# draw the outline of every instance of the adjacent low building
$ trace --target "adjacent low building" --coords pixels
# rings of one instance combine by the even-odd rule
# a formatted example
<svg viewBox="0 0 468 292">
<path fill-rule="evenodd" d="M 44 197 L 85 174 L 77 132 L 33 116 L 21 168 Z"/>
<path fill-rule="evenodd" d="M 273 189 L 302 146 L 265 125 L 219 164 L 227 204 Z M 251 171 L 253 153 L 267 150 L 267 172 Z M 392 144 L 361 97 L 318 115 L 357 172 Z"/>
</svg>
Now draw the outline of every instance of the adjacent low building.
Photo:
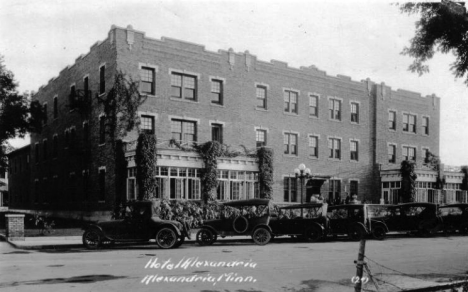
<svg viewBox="0 0 468 292">
<path fill-rule="evenodd" d="M 394 90 L 388 85 L 367 80 L 355 81 L 345 75 L 331 76 L 313 66 L 292 68 L 282 61 L 263 61 L 247 51 L 239 53 L 231 49 L 212 52 L 199 45 L 167 38 L 153 39 L 131 27 L 123 28 L 113 26 L 106 39 L 93 45 L 88 53 L 77 58 L 75 64 L 67 67 L 40 89 L 33 97 L 43 105 L 47 115 L 42 132 L 31 135 L 31 145 L 23 150 L 28 151 L 30 176 L 27 180 L 11 180 L 11 207 L 24 210 L 47 210 L 71 214 L 109 213 L 119 201 L 136 198 L 134 150 L 138 133 L 136 129 L 124 139 L 127 168 L 126 175 L 119 174 L 117 163 L 109 153 L 109 138 L 104 130 L 105 112 L 98 100 L 105 97 L 113 86 L 115 73 L 121 71 L 139 82 L 140 92 L 148 97 L 139 109 L 140 129 L 156 135 L 158 142 L 157 189 L 155 196 L 159 198 L 201 200 L 200 170 L 204 161 L 194 152 L 182 151 L 168 143 L 172 138 L 185 145 L 215 141 L 229 145 L 234 149 L 268 147 L 273 150 L 273 200 L 282 203 L 296 203 L 309 200 L 316 193 L 333 203 L 355 193 L 359 199 L 377 203 L 396 200 L 392 195 L 399 179 L 394 175 L 402 160 L 411 160 L 422 166 L 427 151 L 439 154 L 440 98 L 434 95 L 426 96 L 404 90 Z M 215 197 L 220 200 L 236 200 L 263 196 L 258 181 L 259 168 L 256 159 L 246 156 L 218 159 L 218 186 Z M 293 172 L 302 162 L 312 171 L 303 192 Z M 76 98 L 90 98 L 92 110 L 86 115 L 75 107 Z M 13 160 L 24 153 L 14 152 L 9 157 Z M 431 201 L 430 197 L 421 195 L 421 200 Z M 455 173 L 457 184 L 461 176 Z"/>
</svg>

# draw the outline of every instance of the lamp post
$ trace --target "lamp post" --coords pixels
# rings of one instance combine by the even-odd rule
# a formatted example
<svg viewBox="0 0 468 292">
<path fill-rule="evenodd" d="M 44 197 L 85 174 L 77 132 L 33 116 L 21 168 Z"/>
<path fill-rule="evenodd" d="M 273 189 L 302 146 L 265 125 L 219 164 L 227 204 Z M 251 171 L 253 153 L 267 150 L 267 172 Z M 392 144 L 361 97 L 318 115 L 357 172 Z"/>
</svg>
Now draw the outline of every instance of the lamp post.
<svg viewBox="0 0 468 292">
<path fill-rule="evenodd" d="M 301 187 L 301 204 L 303 204 L 303 192 L 304 180 L 309 178 L 310 176 L 310 172 L 311 172 L 309 168 L 306 168 L 305 164 L 301 163 L 294 171 L 295 173 L 296 179 L 298 178 L 300 179 Z M 301 217 L 303 217 L 303 210 L 301 207 Z"/>
</svg>

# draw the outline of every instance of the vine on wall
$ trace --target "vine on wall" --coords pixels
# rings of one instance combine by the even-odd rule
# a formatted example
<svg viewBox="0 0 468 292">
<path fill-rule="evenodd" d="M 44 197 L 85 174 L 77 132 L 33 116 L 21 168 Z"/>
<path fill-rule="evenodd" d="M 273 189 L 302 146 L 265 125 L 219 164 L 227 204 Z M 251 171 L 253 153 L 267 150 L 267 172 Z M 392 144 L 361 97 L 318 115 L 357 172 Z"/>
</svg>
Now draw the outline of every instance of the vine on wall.
<svg viewBox="0 0 468 292">
<path fill-rule="evenodd" d="M 262 198 L 272 198 L 273 190 L 273 150 L 269 148 L 261 147 L 257 149 L 257 161 L 259 169 L 259 180 L 261 195 Z"/>
<path fill-rule="evenodd" d="M 156 187 L 157 161 L 156 136 L 152 134 L 141 133 L 138 138 L 136 151 L 135 155 L 136 173 L 136 177 L 138 189 L 139 190 L 138 195 L 138 200 L 146 200 L 151 198 L 155 195 Z"/>
<path fill-rule="evenodd" d="M 416 193 L 416 182 L 417 176 L 415 172 L 415 163 L 411 161 L 405 160 L 401 162 L 400 174 L 402 179 L 401 182 L 401 196 L 404 202 L 414 202 Z"/>
</svg>

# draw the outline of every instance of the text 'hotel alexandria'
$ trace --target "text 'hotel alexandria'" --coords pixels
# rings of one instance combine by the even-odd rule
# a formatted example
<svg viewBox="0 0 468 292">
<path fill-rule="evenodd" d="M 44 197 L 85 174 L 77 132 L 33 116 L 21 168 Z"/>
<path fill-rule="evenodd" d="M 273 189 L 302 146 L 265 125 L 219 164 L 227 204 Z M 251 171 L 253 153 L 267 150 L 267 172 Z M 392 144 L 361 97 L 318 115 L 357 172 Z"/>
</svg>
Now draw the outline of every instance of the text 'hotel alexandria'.
<svg viewBox="0 0 468 292">
<path fill-rule="evenodd" d="M 49 210 L 64 214 L 77 214 L 81 212 L 108 214 L 119 195 L 132 199 L 136 196 L 135 166 L 134 159 L 137 130 L 126 136 L 125 155 L 128 165 L 126 178 L 115 176 L 116 161 L 108 158 L 108 138 L 102 129 L 104 111 L 100 112 L 96 96 L 105 96 L 113 85 L 115 72 L 120 69 L 139 83 L 140 92 L 148 97 L 139 110 L 140 128 L 156 135 L 158 141 L 157 170 L 157 194 L 159 198 L 201 200 L 200 170 L 204 163 L 197 153 L 182 151 L 168 143 L 172 137 L 185 143 L 215 140 L 235 148 L 245 146 L 248 150 L 265 145 L 274 151 L 274 173 L 273 198 L 278 204 L 301 202 L 301 188 L 293 170 L 303 163 L 311 170 L 312 176 L 304 187 L 304 202 L 319 193 L 326 199 L 333 201 L 355 193 L 361 201 L 380 203 L 397 201 L 401 179 L 399 170 L 402 159 L 417 162 L 417 200 L 442 203 L 467 202 L 463 172 L 442 171 L 438 173 L 423 166 L 426 151 L 439 154 L 440 98 L 391 88 L 383 83 L 374 83 L 369 79 L 358 82 L 346 76 L 331 76 L 313 66 L 296 69 L 281 61 L 264 62 L 248 52 L 237 53 L 232 50 L 212 52 L 199 45 L 166 38 L 160 40 L 149 38 L 131 27 L 121 28 L 113 26 L 106 39 L 93 45 L 88 54 L 79 56 L 74 64 L 64 69 L 32 97 L 40 101 L 47 113 L 42 133 L 32 135 L 30 145 L 15 151 L 10 156 L 10 208 L 21 210 Z M 234 200 L 258 197 L 258 165 L 254 158 L 240 156 L 233 158 L 219 158 L 217 200 Z M 70 104 L 80 91 L 92 96 L 93 115 L 83 116 Z M 437 175 L 443 175 L 443 188 L 436 188 Z"/>
</svg>

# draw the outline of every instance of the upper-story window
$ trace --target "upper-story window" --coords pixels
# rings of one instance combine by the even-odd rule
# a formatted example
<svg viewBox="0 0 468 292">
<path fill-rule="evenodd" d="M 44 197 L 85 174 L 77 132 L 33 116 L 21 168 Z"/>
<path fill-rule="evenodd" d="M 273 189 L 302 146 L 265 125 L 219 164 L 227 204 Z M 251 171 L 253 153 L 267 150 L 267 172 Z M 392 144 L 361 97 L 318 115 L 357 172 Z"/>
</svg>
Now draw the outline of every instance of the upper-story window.
<svg viewBox="0 0 468 292">
<path fill-rule="evenodd" d="M 262 147 L 267 145 L 267 131 L 262 129 L 257 129 L 256 132 L 256 147 Z"/>
<path fill-rule="evenodd" d="M 298 112 L 298 104 L 297 106 L 298 98 L 298 93 L 294 91 L 286 90 L 284 92 L 284 112 L 287 112 L 297 114 Z"/>
<path fill-rule="evenodd" d="M 318 101 L 319 97 L 316 95 L 313 95 L 309 96 L 309 116 L 314 117 L 318 117 L 319 113 L 318 106 Z"/>
<path fill-rule="evenodd" d="M 341 100 L 333 98 L 330 98 L 329 101 L 329 117 L 331 120 L 335 120 L 340 121 L 341 119 Z"/>
<path fill-rule="evenodd" d="M 396 161 L 396 145 L 391 144 L 389 145 L 388 146 L 388 162 L 391 163 L 395 163 Z"/>
<path fill-rule="evenodd" d="M 297 143 L 298 138 L 297 140 L 298 135 L 293 133 L 284 133 L 284 154 L 296 155 L 298 154 Z"/>
<path fill-rule="evenodd" d="M 396 130 L 396 112 L 394 111 L 389 111 L 388 114 L 388 128 L 391 130 Z"/>
<path fill-rule="evenodd" d="M 152 116 L 142 115 L 140 119 L 141 123 L 141 127 L 140 125 L 142 131 L 148 134 L 154 134 L 155 132 L 155 121 L 154 116 Z"/>
<path fill-rule="evenodd" d="M 309 156 L 314 158 L 318 158 L 318 136 L 309 136 Z"/>
<path fill-rule="evenodd" d="M 223 128 L 222 124 L 217 124 L 213 123 L 212 125 L 211 123 L 211 127 L 212 141 L 216 141 L 220 143 L 223 143 Z"/>
<path fill-rule="evenodd" d="M 85 78 L 84 76 L 83 85 L 85 97 L 88 97 L 89 95 L 89 78 L 87 75 Z"/>
<path fill-rule="evenodd" d="M 341 139 L 337 138 L 329 138 L 328 142 L 329 154 L 329 158 L 337 159 L 341 159 Z"/>
<path fill-rule="evenodd" d="M 416 149 L 415 147 L 403 146 L 402 152 L 404 160 L 408 160 L 415 161 L 416 159 Z"/>
<path fill-rule="evenodd" d="M 58 118 L 58 99 L 56 95 L 53 100 L 53 115 L 54 119 Z"/>
<path fill-rule="evenodd" d="M 429 135 L 429 117 L 423 117 L 422 122 L 423 134 L 425 135 Z"/>
<path fill-rule="evenodd" d="M 358 161 L 359 155 L 359 145 L 358 141 L 350 141 L 350 159 L 354 161 Z"/>
<path fill-rule="evenodd" d="M 143 67 L 140 70 L 140 91 L 142 94 L 155 95 L 155 68 Z"/>
<path fill-rule="evenodd" d="M 196 132 L 196 122 L 184 120 L 180 120 L 175 119 L 171 120 L 171 128 L 172 138 L 180 142 L 188 143 L 192 142 L 197 141 Z"/>
<path fill-rule="evenodd" d="M 76 86 L 74 85 L 73 84 L 70 88 L 69 103 L 69 107 L 70 109 L 74 109 L 75 108 L 76 100 Z"/>
<path fill-rule="evenodd" d="M 403 114 L 403 131 L 405 132 L 416 133 L 416 116 L 411 114 Z"/>
<path fill-rule="evenodd" d="M 99 127 L 100 125 L 99 132 L 99 144 L 104 144 L 105 142 L 105 115 L 101 115 L 99 119 Z"/>
<path fill-rule="evenodd" d="M 197 95 L 196 93 L 197 89 L 197 77 L 195 76 L 178 73 L 172 72 L 171 79 L 171 96 L 177 98 L 189 100 L 196 101 Z"/>
<path fill-rule="evenodd" d="M 48 142 L 46 138 L 44 141 L 43 139 L 43 157 L 44 161 L 48 159 Z"/>
<path fill-rule="evenodd" d="M 47 103 L 44 103 L 43 106 L 43 112 L 44 114 L 43 119 L 44 125 L 46 125 L 48 121 L 48 110 Z"/>
<path fill-rule="evenodd" d="M 262 109 L 267 109 L 267 87 L 263 86 L 257 85 L 256 90 L 256 95 L 257 103 L 256 107 Z"/>
<path fill-rule="evenodd" d="M 222 80 L 212 79 L 211 82 L 211 103 L 216 104 L 222 105 L 223 103 L 223 82 Z"/>
<path fill-rule="evenodd" d="M 355 123 L 359 123 L 359 103 L 353 102 L 351 104 L 351 122 Z"/>
<path fill-rule="evenodd" d="M 58 135 L 54 135 L 53 138 L 53 158 L 57 158 L 58 156 Z"/>
<path fill-rule="evenodd" d="M 105 83 L 105 65 L 102 65 L 99 69 L 100 78 L 99 89 L 99 94 L 101 94 L 105 93 L 106 88 Z"/>
</svg>

